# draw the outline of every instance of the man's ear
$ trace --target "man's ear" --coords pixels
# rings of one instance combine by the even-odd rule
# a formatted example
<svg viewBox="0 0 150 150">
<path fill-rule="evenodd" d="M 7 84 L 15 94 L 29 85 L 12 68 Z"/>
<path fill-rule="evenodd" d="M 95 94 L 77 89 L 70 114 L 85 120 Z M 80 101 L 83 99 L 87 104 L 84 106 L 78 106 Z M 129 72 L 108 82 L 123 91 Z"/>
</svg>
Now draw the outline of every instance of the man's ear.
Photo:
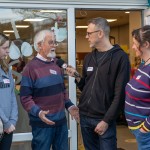
<svg viewBox="0 0 150 150">
<path fill-rule="evenodd" d="M 105 35 L 104 34 L 103 30 L 99 30 L 98 35 L 99 38 L 101 38 Z"/>
<path fill-rule="evenodd" d="M 38 45 L 38 49 L 41 49 L 42 45 L 42 43 L 40 42 L 36 45 Z"/>
</svg>

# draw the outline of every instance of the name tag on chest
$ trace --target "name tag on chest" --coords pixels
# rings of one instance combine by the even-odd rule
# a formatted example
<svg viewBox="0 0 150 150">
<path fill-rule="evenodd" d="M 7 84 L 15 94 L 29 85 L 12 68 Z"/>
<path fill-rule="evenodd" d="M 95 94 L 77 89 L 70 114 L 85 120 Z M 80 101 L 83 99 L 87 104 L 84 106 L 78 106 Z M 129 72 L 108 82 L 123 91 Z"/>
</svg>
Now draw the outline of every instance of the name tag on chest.
<svg viewBox="0 0 150 150">
<path fill-rule="evenodd" d="M 3 81 L 5 84 L 10 83 L 10 80 L 8 79 L 3 79 Z"/>
<path fill-rule="evenodd" d="M 53 74 L 57 75 L 56 74 L 58 73 L 54 70 L 50 69 L 50 73 Z"/>
<path fill-rule="evenodd" d="M 89 67 L 88 66 L 87 71 L 93 71 L 93 67 Z"/>
</svg>

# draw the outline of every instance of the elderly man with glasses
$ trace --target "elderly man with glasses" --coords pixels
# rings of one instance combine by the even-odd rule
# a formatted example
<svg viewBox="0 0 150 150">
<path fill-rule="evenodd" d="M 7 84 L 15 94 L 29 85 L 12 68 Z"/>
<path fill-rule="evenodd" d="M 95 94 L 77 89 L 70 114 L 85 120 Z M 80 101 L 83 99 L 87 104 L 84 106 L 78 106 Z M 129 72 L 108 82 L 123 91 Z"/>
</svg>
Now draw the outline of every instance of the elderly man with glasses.
<svg viewBox="0 0 150 150">
<path fill-rule="evenodd" d="M 89 43 L 89 45 L 92 50 L 93 51 L 87 54 L 84 60 L 83 65 L 83 70 L 82 76 L 75 77 L 76 79 L 75 81 L 79 89 L 82 91 L 78 107 L 79 107 L 80 121 L 81 129 L 84 145 L 86 150 L 117 150 L 116 127 L 116 119 L 118 115 L 120 110 L 123 109 L 125 92 L 125 86 L 129 79 L 129 70 L 130 68 L 128 56 L 120 47 L 119 45 L 111 45 L 109 38 L 110 28 L 108 23 L 106 19 L 100 17 L 89 20 L 88 25 L 86 37 Z M 68 75 L 73 76 L 76 71 L 74 67 L 68 67 L 67 70 Z"/>
<path fill-rule="evenodd" d="M 32 142 L 32 150 L 48 150 L 52 147 L 53 150 L 68 150 L 68 133 L 67 122 L 65 112 L 65 107 L 73 117 L 78 121 L 78 109 L 70 100 L 66 91 L 63 79 L 63 72 L 60 67 L 55 64 L 57 60 L 55 51 L 57 44 L 55 37 L 54 32 L 49 30 L 43 30 L 38 32 L 35 36 L 34 41 L 34 48 L 38 52 L 37 56 L 26 65 L 24 69 L 22 77 L 20 94 L 21 96 L 21 102 L 24 108 L 28 112 L 31 128 L 32 126 L 32 133 L 33 137 Z"/>
</svg>

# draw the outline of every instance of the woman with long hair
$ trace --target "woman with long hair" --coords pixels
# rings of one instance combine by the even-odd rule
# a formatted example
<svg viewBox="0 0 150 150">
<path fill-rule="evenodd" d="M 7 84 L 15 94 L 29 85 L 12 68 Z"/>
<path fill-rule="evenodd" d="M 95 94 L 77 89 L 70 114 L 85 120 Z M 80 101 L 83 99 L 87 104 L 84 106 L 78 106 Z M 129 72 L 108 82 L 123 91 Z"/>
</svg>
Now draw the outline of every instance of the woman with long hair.
<svg viewBox="0 0 150 150">
<path fill-rule="evenodd" d="M 0 142 L 0 150 L 10 150 L 11 144 L 12 142 L 13 132 L 15 129 L 16 124 L 18 117 L 18 110 L 17 105 L 16 98 L 14 90 L 14 82 L 11 71 L 9 68 L 8 64 L 6 62 L 6 57 L 8 56 L 9 52 L 10 41 L 8 37 L 3 34 L 0 33 L 0 119 L 2 120 L 3 128 L 3 135 Z"/>
<path fill-rule="evenodd" d="M 135 52 L 136 56 L 141 58 L 141 63 L 132 79 L 129 82 L 126 87 L 126 91 L 125 110 L 126 120 L 127 120 L 129 128 L 136 138 L 138 146 L 138 150 L 149 150 L 150 148 L 150 25 L 147 25 L 143 27 L 138 29 L 137 29 L 132 32 L 133 44 L 132 48 Z"/>
</svg>

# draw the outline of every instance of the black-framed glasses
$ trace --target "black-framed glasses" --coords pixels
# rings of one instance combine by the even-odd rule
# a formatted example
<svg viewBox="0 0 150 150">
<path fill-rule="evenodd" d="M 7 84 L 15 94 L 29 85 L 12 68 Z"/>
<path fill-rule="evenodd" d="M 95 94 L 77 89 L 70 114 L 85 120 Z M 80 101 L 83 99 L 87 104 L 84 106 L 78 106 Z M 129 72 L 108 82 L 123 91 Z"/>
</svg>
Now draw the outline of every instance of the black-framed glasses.
<svg viewBox="0 0 150 150">
<path fill-rule="evenodd" d="M 58 46 L 58 42 L 56 41 L 49 41 L 49 43 L 48 41 L 49 45 L 53 45 Z"/>
<path fill-rule="evenodd" d="M 91 36 L 91 34 L 95 33 L 100 31 L 101 30 L 97 30 L 92 32 L 88 32 L 87 31 L 86 36 L 89 36 L 87 37 Z"/>
</svg>

